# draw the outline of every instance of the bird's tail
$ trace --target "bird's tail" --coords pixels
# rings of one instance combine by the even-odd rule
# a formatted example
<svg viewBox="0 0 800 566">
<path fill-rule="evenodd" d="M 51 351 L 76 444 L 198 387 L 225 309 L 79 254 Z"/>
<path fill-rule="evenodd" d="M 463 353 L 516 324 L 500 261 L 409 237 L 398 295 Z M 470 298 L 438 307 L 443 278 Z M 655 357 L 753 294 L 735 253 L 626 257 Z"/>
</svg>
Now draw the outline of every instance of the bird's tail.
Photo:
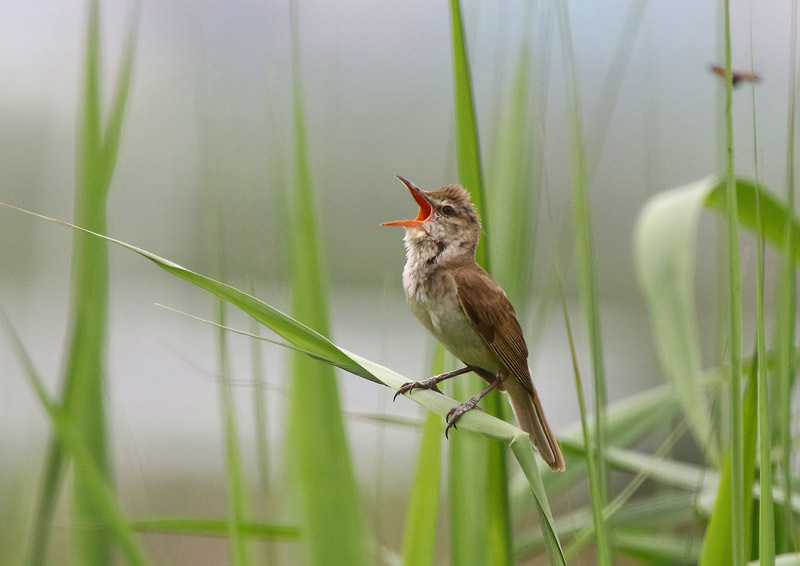
<svg viewBox="0 0 800 566">
<path fill-rule="evenodd" d="M 505 380 L 503 384 L 507 391 L 517 421 L 521 429 L 528 433 L 534 446 L 547 464 L 555 471 L 565 471 L 565 463 L 557 441 L 549 425 L 535 388 L 533 396 L 516 378 L 512 377 Z"/>
</svg>

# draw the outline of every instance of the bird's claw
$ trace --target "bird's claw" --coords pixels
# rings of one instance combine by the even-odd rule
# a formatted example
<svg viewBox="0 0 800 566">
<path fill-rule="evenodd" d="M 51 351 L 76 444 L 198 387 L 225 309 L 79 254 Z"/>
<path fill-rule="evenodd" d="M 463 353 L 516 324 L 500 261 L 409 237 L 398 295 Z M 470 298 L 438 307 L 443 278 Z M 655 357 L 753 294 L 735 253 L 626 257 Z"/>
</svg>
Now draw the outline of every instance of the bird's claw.
<svg viewBox="0 0 800 566">
<path fill-rule="evenodd" d="M 464 414 L 474 409 L 483 410 L 481 407 L 477 406 L 477 402 L 481 399 L 477 396 L 471 398 L 465 402 L 452 408 L 448 413 L 446 417 L 447 426 L 445 430 L 445 436 L 449 439 L 448 435 L 450 428 L 457 429 L 456 423 Z"/>
<path fill-rule="evenodd" d="M 441 390 L 438 388 L 437 381 L 431 379 L 418 381 L 409 381 L 402 385 L 396 392 L 393 397 L 393 401 L 395 401 L 397 396 L 403 394 L 407 393 L 416 389 L 428 389 L 436 392 L 442 394 Z"/>
</svg>

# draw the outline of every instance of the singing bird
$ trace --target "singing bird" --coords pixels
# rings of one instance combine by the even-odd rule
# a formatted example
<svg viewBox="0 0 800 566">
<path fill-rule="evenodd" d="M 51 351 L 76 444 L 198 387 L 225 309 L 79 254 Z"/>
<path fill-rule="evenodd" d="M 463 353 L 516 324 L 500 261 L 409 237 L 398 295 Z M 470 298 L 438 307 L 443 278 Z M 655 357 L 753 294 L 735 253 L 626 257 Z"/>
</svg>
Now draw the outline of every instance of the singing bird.
<svg viewBox="0 0 800 566">
<path fill-rule="evenodd" d="M 447 185 L 435 191 L 424 191 L 406 179 L 398 177 L 409 190 L 419 206 L 417 219 L 388 222 L 382 226 L 403 226 L 406 230 L 404 241 L 407 259 L 403 273 L 404 290 L 412 312 L 427 330 L 437 338 L 465 367 L 423 380 L 404 384 L 395 395 L 406 393 L 418 388 L 430 389 L 439 392 L 438 382 L 472 371 L 491 384 L 485 390 L 452 409 L 447 416 L 446 435 L 462 415 L 476 407 L 479 401 L 494 389 L 507 392 L 518 423 L 529 434 L 533 444 L 552 470 L 565 470 L 564 460 L 556 439 L 547 421 L 527 365 L 528 351 L 516 314 L 503 289 L 474 259 L 481 231 L 480 219 L 470 200 L 470 194 L 459 185 Z"/>
</svg>

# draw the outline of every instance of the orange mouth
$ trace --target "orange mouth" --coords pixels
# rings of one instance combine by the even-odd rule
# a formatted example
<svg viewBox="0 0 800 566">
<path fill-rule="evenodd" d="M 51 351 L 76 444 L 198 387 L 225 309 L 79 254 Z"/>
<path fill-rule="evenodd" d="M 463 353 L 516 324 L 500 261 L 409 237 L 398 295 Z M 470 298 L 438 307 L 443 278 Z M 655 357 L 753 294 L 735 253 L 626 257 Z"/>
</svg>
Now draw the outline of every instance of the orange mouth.
<svg viewBox="0 0 800 566">
<path fill-rule="evenodd" d="M 408 228 L 416 228 L 421 229 L 422 225 L 433 217 L 433 207 L 422 194 L 421 190 L 412 183 L 403 177 L 396 176 L 410 191 L 415 200 L 419 206 L 419 210 L 417 218 L 413 220 L 402 220 L 383 223 L 382 226 L 402 226 Z"/>
</svg>

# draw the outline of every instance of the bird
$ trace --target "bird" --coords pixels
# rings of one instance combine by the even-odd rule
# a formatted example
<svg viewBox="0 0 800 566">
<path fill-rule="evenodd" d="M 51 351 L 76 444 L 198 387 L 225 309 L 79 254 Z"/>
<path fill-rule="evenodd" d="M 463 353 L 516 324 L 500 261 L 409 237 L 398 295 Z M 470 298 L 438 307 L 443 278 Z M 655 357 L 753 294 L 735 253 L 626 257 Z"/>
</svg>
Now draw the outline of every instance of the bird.
<svg viewBox="0 0 800 566">
<path fill-rule="evenodd" d="M 400 226 L 405 228 L 404 242 L 407 260 L 403 272 L 403 286 L 411 311 L 421 323 L 444 347 L 466 365 L 462 368 L 419 381 L 410 381 L 400 387 L 394 397 L 418 389 L 428 389 L 441 393 L 437 384 L 447 379 L 473 371 L 490 384 L 486 389 L 452 409 L 447 415 L 446 437 L 462 415 L 475 408 L 483 397 L 496 389 L 507 393 L 517 421 L 529 437 L 542 458 L 553 470 L 564 471 L 565 463 L 557 441 L 547 420 L 528 367 L 528 349 L 514 309 L 501 286 L 476 262 L 475 255 L 481 232 L 481 223 L 468 191 L 459 185 L 446 185 L 434 191 L 424 191 L 405 178 L 397 177 L 408 189 L 420 208 L 416 219 L 387 222 L 381 226 Z"/>
</svg>

